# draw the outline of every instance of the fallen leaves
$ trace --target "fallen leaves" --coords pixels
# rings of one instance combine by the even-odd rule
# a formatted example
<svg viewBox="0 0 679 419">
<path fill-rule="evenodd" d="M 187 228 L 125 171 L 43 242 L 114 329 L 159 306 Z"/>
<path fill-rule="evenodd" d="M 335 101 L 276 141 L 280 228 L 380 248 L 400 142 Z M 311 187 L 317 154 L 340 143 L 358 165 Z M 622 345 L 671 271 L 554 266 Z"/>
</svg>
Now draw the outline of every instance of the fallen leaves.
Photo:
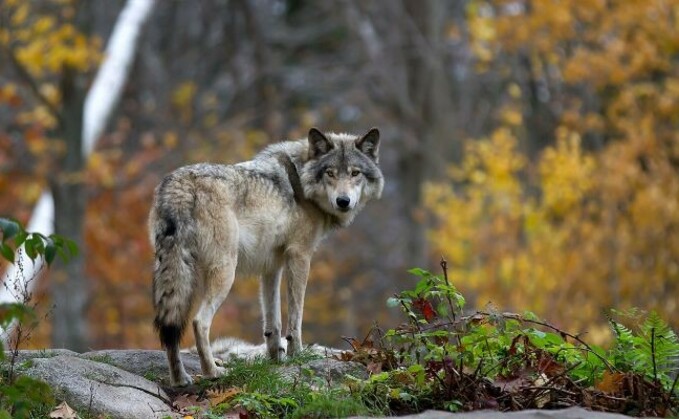
<svg viewBox="0 0 679 419">
<path fill-rule="evenodd" d="M 181 394 L 174 399 L 173 405 L 179 413 L 184 414 L 190 414 L 195 413 L 197 409 L 206 409 L 210 407 L 209 401 L 205 400 L 200 400 L 199 395 L 195 394 Z"/>
<path fill-rule="evenodd" d="M 64 401 L 57 406 L 49 415 L 49 418 L 56 419 L 77 419 L 77 412 L 73 409 Z"/>
<path fill-rule="evenodd" d="M 341 361 L 351 361 L 358 362 L 365 365 L 371 374 L 377 374 L 381 372 L 393 369 L 397 365 L 396 357 L 393 351 L 387 350 L 376 347 L 372 336 L 376 329 L 372 329 L 361 342 L 353 337 L 342 337 L 352 348 L 353 352 L 343 352 L 339 355 L 335 355 L 334 358 Z"/>
<path fill-rule="evenodd" d="M 234 387 L 224 390 L 220 389 L 214 390 L 208 390 L 206 393 L 209 404 L 213 407 L 223 403 L 231 401 L 238 394 L 242 393 L 242 389 Z"/>
<path fill-rule="evenodd" d="M 597 381 L 596 388 L 606 393 L 614 394 L 619 392 L 621 388 L 625 375 L 619 372 L 615 372 L 605 371 L 600 381 Z"/>
</svg>

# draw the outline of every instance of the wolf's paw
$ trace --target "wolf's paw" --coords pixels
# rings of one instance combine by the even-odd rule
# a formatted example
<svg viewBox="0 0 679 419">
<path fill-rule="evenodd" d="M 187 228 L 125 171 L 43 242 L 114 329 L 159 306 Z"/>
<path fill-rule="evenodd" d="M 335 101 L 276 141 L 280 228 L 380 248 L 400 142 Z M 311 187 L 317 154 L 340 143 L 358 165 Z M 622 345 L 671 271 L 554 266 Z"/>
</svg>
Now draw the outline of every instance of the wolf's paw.
<svg viewBox="0 0 679 419">
<path fill-rule="evenodd" d="M 282 362 L 285 358 L 286 354 L 286 350 L 285 346 L 281 345 L 277 346 L 276 346 L 268 348 L 268 351 L 269 357 L 272 361 L 277 362 Z"/>
<path fill-rule="evenodd" d="M 210 377 L 217 378 L 226 374 L 227 370 L 226 368 L 219 366 L 215 366 L 214 371 L 209 374 Z"/>
<path fill-rule="evenodd" d="M 176 387 L 187 386 L 193 384 L 193 380 L 190 375 L 184 371 L 180 372 L 180 376 L 177 380 L 173 380 L 172 385 L 172 386 Z"/>
<path fill-rule="evenodd" d="M 300 338 L 296 338 L 290 335 L 286 337 L 287 343 L 287 354 L 289 357 L 293 357 L 301 352 L 303 349 L 302 343 Z"/>
<path fill-rule="evenodd" d="M 215 365 L 214 369 L 206 374 L 205 375 L 206 377 L 215 378 L 221 377 L 222 375 L 226 374 L 226 368 Z"/>
</svg>

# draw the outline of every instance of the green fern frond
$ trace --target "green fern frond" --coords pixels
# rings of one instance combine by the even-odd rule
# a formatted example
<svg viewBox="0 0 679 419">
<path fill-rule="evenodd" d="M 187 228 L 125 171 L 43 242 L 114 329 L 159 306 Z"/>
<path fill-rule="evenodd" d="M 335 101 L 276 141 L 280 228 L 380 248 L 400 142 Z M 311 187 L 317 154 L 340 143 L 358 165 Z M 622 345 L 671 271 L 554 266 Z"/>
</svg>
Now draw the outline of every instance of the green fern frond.
<svg viewBox="0 0 679 419">
<path fill-rule="evenodd" d="M 625 346 L 633 344 L 634 338 L 634 334 L 631 329 L 613 319 L 612 317 L 608 317 L 609 323 L 610 323 L 616 338 L 615 346 Z"/>
<path fill-rule="evenodd" d="M 663 319 L 655 311 L 650 313 L 641 326 L 641 333 L 643 340 L 641 347 L 645 356 L 649 358 L 651 362 L 651 366 L 654 366 L 659 379 L 664 380 L 668 375 L 677 370 L 679 358 L 679 339 L 675 333 Z"/>
</svg>

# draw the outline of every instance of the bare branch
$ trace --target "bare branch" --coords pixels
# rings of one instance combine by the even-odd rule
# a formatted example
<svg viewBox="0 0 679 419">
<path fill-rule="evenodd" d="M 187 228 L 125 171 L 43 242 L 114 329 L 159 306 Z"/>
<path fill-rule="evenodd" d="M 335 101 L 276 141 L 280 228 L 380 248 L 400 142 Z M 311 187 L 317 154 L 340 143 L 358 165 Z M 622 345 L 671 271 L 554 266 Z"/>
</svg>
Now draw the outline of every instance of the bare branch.
<svg viewBox="0 0 679 419">
<path fill-rule="evenodd" d="M 61 122 L 62 118 L 61 113 L 57 106 L 53 103 L 41 92 L 35 79 L 31 76 L 29 72 L 19 61 L 12 50 L 6 46 L 2 47 L 3 52 L 8 58 L 8 60 L 12 65 L 23 82 L 27 85 L 38 101 L 42 103 L 57 120 L 57 121 Z"/>
</svg>

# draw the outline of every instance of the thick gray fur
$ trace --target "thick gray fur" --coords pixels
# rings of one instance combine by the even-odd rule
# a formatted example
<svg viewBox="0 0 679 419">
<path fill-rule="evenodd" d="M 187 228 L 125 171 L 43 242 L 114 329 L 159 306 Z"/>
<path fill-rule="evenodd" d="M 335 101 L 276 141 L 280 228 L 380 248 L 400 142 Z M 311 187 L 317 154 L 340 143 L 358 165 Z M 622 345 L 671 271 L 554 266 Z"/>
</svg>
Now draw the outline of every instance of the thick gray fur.
<svg viewBox="0 0 679 419">
<path fill-rule="evenodd" d="M 222 371 L 215 363 L 209 342 L 209 332 L 214 314 L 227 296 L 236 276 L 259 276 L 261 280 L 261 302 L 264 320 L 264 333 L 268 355 L 278 361 L 287 352 L 282 341 L 280 282 L 284 274 L 288 288 L 287 353 L 293 354 L 301 350 L 302 310 L 311 257 L 322 238 L 332 229 L 349 225 L 366 202 L 380 197 L 385 182 L 378 165 L 379 132 L 375 127 L 362 136 L 321 132 L 312 127 L 307 139 L 272 144 L 249 161 L 233 165 L 199 164 L 180 168 L 165 177 L 155 191 L 149 222 L 150 237 L 155 249 L 155 265 L 153 283 L 153 300 L 156 314 L 154 322 L 167 353 L 173 385 L 184 385 L 193 381 L 184 369 L 179 356 L 179 342 L 191 319 L 203 375 L 216 376 Z"/>
</svg>

